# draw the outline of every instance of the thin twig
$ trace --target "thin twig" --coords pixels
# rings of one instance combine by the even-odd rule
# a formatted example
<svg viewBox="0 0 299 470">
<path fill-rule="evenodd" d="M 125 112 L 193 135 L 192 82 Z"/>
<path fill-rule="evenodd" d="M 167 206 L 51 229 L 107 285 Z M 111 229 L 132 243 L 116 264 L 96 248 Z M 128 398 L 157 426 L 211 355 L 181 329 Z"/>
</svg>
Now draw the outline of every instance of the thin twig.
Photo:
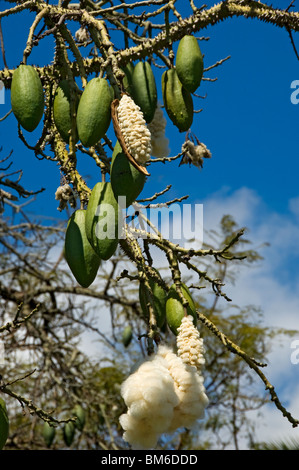
<svg viewBox="0 0 299 470">
<path fill-rule="evenodd" d="M 0 38 L 1 48 L 3 60 L 4 65 L 5 69 L 9 69 L 8 68 L 5 55 L 4 41 L 3 36 L 1 21 L 1 17 L 0 20 Z"/>
<path fill-rule="evenodd" d="M 0 117 L 0 122 L 4 121 L 12 112 L 12 109 L 9 110 L 11 111 L 8 111 L 1 119 Z"/>
<path fill-rule="evenodd" d="M 167 185 L 167 187 L 163 190 L 154 194 L 154 195 L 148 198 L 140 199 L 136 201 L 139 204 L 146 202 L 149 202 L 154 200 L 158 197 L 164 194 L 171 189 L 172 185 Z"/>
<path fill-rule="evenodd" d="M 259 367 L 266 367 L 266 364 L 258 362 L 253 358 L 248 355 L 237 345 L 232 342 L 228 337 L 219 330 L 213 322 L 212 322 L 204 315 L 201 312 L 197 311 L 198 318 L 222 343 L 229 350 L 240 357 L 248 364 L 250 368 L 254 370 L 263 382 L 266 388 L 269 392 L 272 400 L 276 406 L 294 427 L 297 427 L 299 424 L 299 420 L 294 418 L 286 409 L 281 403 L 277 395 L 274 387 L 268 380 Z"/>
<path fill-rule="evenodd" d="M 297 58 L 298 61 L 299 59 L 299 54 L 295 45 L 291 30 L 287 27 L 286 28 L 287 30 L 290 38 L 293 49 Z"/>
</svg>

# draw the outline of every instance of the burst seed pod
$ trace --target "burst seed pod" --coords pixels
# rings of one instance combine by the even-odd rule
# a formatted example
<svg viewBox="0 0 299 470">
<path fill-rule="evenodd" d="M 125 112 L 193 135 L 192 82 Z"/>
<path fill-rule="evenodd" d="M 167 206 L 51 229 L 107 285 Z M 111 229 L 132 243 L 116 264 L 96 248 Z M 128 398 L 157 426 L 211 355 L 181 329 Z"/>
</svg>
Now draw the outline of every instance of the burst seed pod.
<svg viewBox="0 0 299 470">
<path fill-rule="evenodd" d="M 22 127 L 29 132 L 32 132 L 38 125 L 43 115 L 44 109 L 44 96 L 42 84 L 38 74 L 34 67 L 27 65 L 20 65 L 14 72 L 11 85 L 11 102 L 12 110 L 17 120 Z"/>
<path fill-rule="evenodd" d="M 176 57 L 176 68 L 177 74 L 184 88 L 191 93 L 195 92 L 199 86 L 201 82 L 204 67 L 202 54 L 197 40 L 194 36 L 190 35 L 185 35 L 180 41 L 178 47 Z"/>
<path fill-rule="evenodd" d="M 193 101 L 190 92 L 185 89 L 179 79 L 176 70 L 173 68 L 164 72 L 162 76 L 162 90 L 163 100 L 167 114 L 173 123 L 179 130 L 181 132 L 187 131 L 191 127 L 193 120 Z"/>
<path fill-rule="evenodd" d="M 162 158 L 168 156 L 170 152 L 169 145 L 169 139 L 166 137 L 165 132 L 167 122 L 164 116 L 163 111 L 160 104 L 158 104 L 153 119 L 148 125 L 151 134 L 152 156 Z"/>
<path fill-rule="evenodd" d="M 157 91 L 155 79 L 150 63 L 146 61 L 145 62 L 141 61 L 135 65 L 132 77 L 132 96 L 135 102 L 140 108 L 143 114 L 145 121 L 149 124 L 153 119 L 154 115 L 157 105 Z"/>
<path fill-rule="evenodd" d="M 181 324 L 178 328 L 177 343 L 177 354 L 182 360 L 185 363 L 195 367 L 199 371 L 202 369 L 205 363 L 204 355 L 205 349 L 204 351 L 203 340 L 200 336 L 198 329 L 194 326 L 193 317 L 191 316 L 184 316 L 182 319 Z"/>
<path fill-rule="evenodd" d="M 118 122 L 120 130 L 127 148 L 132 157 L 141 165 L 147 162 L 151 156 L 151 135 L 139 106 L 131 99 L 128 95 L 124 94 L 119 102 L 117 110 Z"/>
</svg>

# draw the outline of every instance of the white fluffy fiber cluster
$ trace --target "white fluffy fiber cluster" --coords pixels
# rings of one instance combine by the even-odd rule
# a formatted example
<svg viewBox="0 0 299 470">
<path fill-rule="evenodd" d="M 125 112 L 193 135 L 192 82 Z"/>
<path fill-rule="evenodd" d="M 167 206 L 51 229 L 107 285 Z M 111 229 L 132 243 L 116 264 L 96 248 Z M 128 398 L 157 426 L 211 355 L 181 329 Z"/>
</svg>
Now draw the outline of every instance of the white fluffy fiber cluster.
<svg viewBox="0 0 299 470">
<path fill-rule="evenodd" d="M 200 142 L 196 145 L 191 141 L 187 139 L 182 146 L 182 151 L 184 154 L 181 164 L 184 164 L 191 163 L 195 166 L 202 169 L 204 158 L 211 158 L 211 153 L 208 148 L 204 144 Z"/>
<path fill-rule="evenodd" d="M 127 379 L 122 385 L 121 392 L 123 398 L 128 408 L 128 412 L 120 416 L 120 423 L 125 432 L 123 436 L 124 440 L 130 443 L 133 449 L 147 449 L 155 447 L 159 435 L 167 431 L 170 421 L 172 420 L 174 408 L 179 405 L 179 399 L 175 392 L 174 383 L 168 369 L 168 364 L 161 353 L 165 349 L 160 347 L 156 355 L 141 364 L 137 370 L 131 375 Z"/>
<path fill-rule="evenodd" d="M 203 383 L 203 377 L 195 366 L 186 362 L 186 356 L 181 357 L 175 354 L 169 347 L 160 345 L 156 354 L 141 363 L 135 372 L 130 375 L 122 385 L 121 394 L 128 408 L 127 413 L 120 416 L 120 423 L 125 432 L 123 436 L 124 440 L 130 443 L 133 449 L 147 449 L 155 447 L 158 439 L 161 434 L 174 431 L 181 427 L 191 428 L 197 420 L 204 417 L 204 410 L 208 404 L 208 400 Z M 202 356 L 202 342 L 199 347 L 195 348 Z M 204 361 L 202 357 L 199 361 L 202 365 Z M 187 326 L 183 323 L 182 330 Z M 191 329 L 188 322 L 188 329 Z"/>
<path fill-rule="evenodd" d="M 158 104 L 154 116 L 153 120 L 147 125 L 151 133 L 152 156 L 162 158 L 168 156 L 170 152 L 169 145 L 169 139 L 165 135 L 166 124 L 167 122 L 163 114 L 163 110 L 161 108 L 160 104 Z"/>
<path fill-rule="evenodd" d="M 74 208 L 76 207 L 76 201 L 74 192 L 71 187 L 70 185 L 66 184 L 63 185 L 58 187 L 55 193 L 55 200 L 56 200 L 60 201 L 59 205 L 58 210 L 61 211 L 66 207 L 68 202 L 69 202 L 70 206 Z"/>
<path fill-rule="evenodd" d="M 75 32 L 75 36 L 76 40 L 80 43 L 83 43 L 89 40 L 90 38 L 89 34 L 86 28 L 85 27 L 81 27 Z"/>
<path fill-rule="evenodd" d="M 203 340 L 204 339 L 200 338 L 199 331 L 194 327 L 193 320 L 192 316 L 188 315 L 183 317 L 180 327 L 178 328 L 177 345 L 178 351 L 178 355 L 185 363 L 195 367 L 200 371 L 205 362 L 204 355 L 204 351 Z"/>
<path fill-rule="evenodd" d="M 143 164 L 149 160 L 151 156 L 151 133 L 147 126 L 142 112 L 139 107 L 128 95 L 124 94 L 120 100 L 117 110 L 119 126 L 128 150 L 132 156 L 139 164 Z"/>
</svg>

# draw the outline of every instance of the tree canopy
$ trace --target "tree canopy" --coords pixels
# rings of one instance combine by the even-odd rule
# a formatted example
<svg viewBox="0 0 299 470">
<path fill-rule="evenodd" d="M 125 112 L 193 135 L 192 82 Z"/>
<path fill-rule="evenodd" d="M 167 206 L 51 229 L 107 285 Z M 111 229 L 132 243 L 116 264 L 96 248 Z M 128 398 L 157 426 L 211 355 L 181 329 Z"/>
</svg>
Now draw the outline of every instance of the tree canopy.
<svg viewBox="0 0 299 470">
<path fill-rule="evenodd" d="M 264 327 L 260 310 L 253 305 L 238 307 L 226 293 L 226 283 L 234 280 L 236 266 L 251 266 L 263 259 L 251 240 L 247 239 L 246 227 L 239 227 L 229 214 L 224 214 L 203 244 L 201 217 L 196 222 L 196 239 L 189 240 L 188 224 L 192 216 L 183 210 L 188 196 L 180 194 L 167 200 L 170 186 L 145 198 L 142 194 L 144 185 L 150 186 L 152 166 L 161 164 L 166 168 L 176 163 L 202 169 L 211 152 L 199 139 L 192 125 L 202 99 L 200 86 L 202 81 L 210 81 L 209 72 L 227 61 L 227 56 L 208 67 L 200 49 L 206 28 L 234 17 L 258 20 L 286 30 L 297 55 L 293 34 L 299 30 L 299 13 L 293 10 L 293 2 L 284 10 L 253 0 L 222 1 L 212 6 L 196 6 L 193 0 L 187 2 L 159 0 L 128 2 L 82 0 L 78 2 L 33 0 L 15 1 L 7 0 L 8 7 L 0 12 L 0 26 L 8 17 L 30 13 L 32 20 L 21 61 L 12 70 L 6 65 L 5 38 L 0 30 L 4 68 L 0 72 L 0 79 L 10 93 L 12 109 L 1 121 L 13 112 L 16 123 L 16 137 L 36 156 L 36 166 L 44 159 L 56 165 L 61 183 L 54 196 L 58 211 L 67 213 L 68 225 L 58 221 L 47 224 L 27 211 L 23 198 L 38 197 L 48 180 L 41 177 L 41 188 L 36 192 L 22 183 L 22 169 L 10 172 L 14 149 L 2 148 L 0 188 L 1 211 L 0 270 L 0 338 L 5 348 L 5 361 L 1 367 L 0 396 L 7 404 L 7 411 L 0 407 L 0 433 L 7 433 L 1 415 L 10 417 L 5 449 L 57 449 L 61 448 L 115 450 L 131 448 L 138 423 L 146 438 L 152 431 L 154 420 L 159 427 L 156 447 L 160 449 L 239 449 L 240 439 L 246 439 L 249 448 L 258 448 L 252 424 L 245 412 L 259 409 L 270 400 L 294 428 L 299 422 L 285 407 L 266 375 L 267 356 L 272 349 L 272 339 L 280 335 L 293 335 L 295 331 Z M 143 366 L 154 375 L 143 383 L 144 393 L 128 387 Z M 175 155 L 170 153 L 166 121 L 176 129 L 181 151 Z M 91 186 L 82 169 L 81 157 L 92 160 L 98 183 Z M 35 51 L 48 51 L 50 38 L 52 61 L 41 66 L 31 60 Z M 158 378 L 162 365 L 168 378 L 169 401 L 155 390 L 164 390 Z M 185 390 L 170 361 L 178 361 L 189 385 Z M 90 355 L 87 347 L 91 337 L 98 340 L 97 356 Z M 192 334 L 184 336 L 182 317 L 190 319 Z M 164 398 L 170 407 L 169 416 L 159 420 Z M 204 413 L 190 391 L 201 392 Z M 262 396 L 254 389 L 257 378 L 267 391 Z M 171 231 L 164 237 L 163 220 Z M 219 306 L 219 299 L 225 299 L 227 307 Z M 150 403 L 152 415 L 144 407 Z"/>
</svg>

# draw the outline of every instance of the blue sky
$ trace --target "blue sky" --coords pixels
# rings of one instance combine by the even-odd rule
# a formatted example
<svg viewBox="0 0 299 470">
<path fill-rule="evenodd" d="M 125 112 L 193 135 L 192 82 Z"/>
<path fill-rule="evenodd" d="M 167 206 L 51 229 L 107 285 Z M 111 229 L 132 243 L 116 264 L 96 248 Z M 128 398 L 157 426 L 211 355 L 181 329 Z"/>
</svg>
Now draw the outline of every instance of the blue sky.
<svg viewBox="0 0 299 470">
<path fill-rule="evenodd" d="M 265 261 L 253 271 L 240 270 L 236 285 L 229 287 L 231 297 L 240 304 L 256 303 L 265 311 L 265 322 L 299 330 L 299 266 L 299 200 L 298 177 L 299 172 L 298 137 L 299 105 L 291 104 L 291 83 L 299 78 L 298 61 L 295 55 L 287 32 L 256 20 L 238 18 L 225 21 L 200 33 L 210 40 L 200 42 L 206 68 L 230 54 L 230 59 L 221 66 L 207 73 L 207 77 L 219 79 L 215 82 L 203 81 L 198 92 L 207 98 L 195 100 L 195 108 L 204 110 L 195 116 L 192 131 L 211 150 L 212 158 L 205 161 L 202 170 L 184 165 L 180 167 L 178 161 L 165 165 L 158 163 L 151 165 L 149 178 L 142 195 L 147 197 L 171 184 L 172 188 L 165 199 L 190 194 L 189 203 L 204 203 L 204 228 L 216 228 L 223 213 L 232 213 L 240 226 L 247 225 L 255 248 L 264 242 L 270 242 L 270 246 L 262 251 Z M 60 176 L 56 163 L 39 160 L 18 140 L 16 119 L 11 114 L 8 119 L 0 124 L 0 143 L 3 147 L 3 156 L 13 149 L 14 164 L 11 170 L 23 169 L 22 182 L 27 189 L 36 190 L 42 187 L 47 188 L 28 209 L 37 214 L 66 220 L 67 214 L 58 212 L 54 195 Z M 286 343 L 273 354 L 270 373 L 295 415 L 299 416 L 299 389 L 298 366 L 290 363 L 290 344 Z M 7 62 L 10 68 L 16 67 L 22 59 L 32 15 L 25 13 L 2 20 Z M 30 57 L 28 63 L 40 65 L 52 60 L 52 41 L 46 38 Z M 271 406 L 269 410 L 267 436 L 276 428 L 287 433 L 290 427 Z M 184 138 L 168 119 L 167 130 L 172 156 L 179 152 Z M 100 176 L 94 166 L 85 155 L 78 155 L 78 164 L 92 185 Z M 6 105 L 0 105 L 0 116 L 4 115 L 10 108 L 10 93 L 6 91 Z M 275 0 L 272 5 L 284 9 L 290 4 L 289 0 Z M 28 137 L 28 142 L 34 144 L 39 135 L 40 127 Z M 161 71 L 157 71 L 158 94 L 161 100 L 160 82 Z M 9 4 L 0 0 L 0 9 L 8 8 Z M 299 50 L 299 36 L 293 35 Z M 0 69 L 4 64 L 0 56 Z"/>
</svg>

